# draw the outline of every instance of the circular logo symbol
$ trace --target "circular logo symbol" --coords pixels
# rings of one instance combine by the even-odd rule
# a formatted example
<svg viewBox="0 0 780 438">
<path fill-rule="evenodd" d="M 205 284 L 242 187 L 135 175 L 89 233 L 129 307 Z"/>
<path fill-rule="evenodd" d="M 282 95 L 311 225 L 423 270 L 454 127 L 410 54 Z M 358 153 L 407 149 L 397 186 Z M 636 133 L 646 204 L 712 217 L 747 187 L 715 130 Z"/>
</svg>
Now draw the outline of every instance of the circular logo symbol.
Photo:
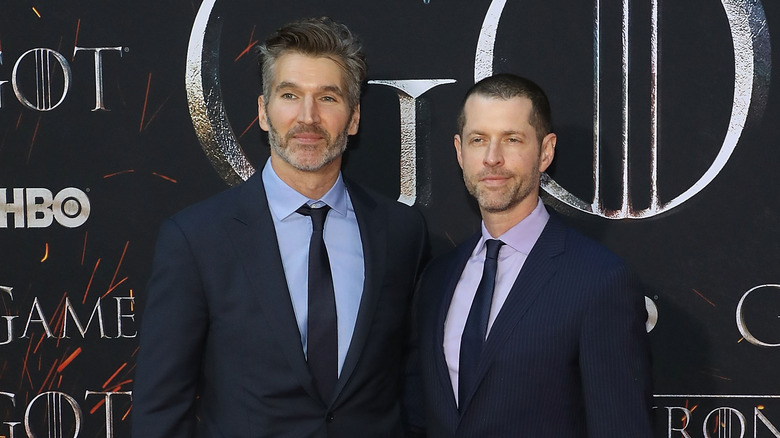
<svg viewBox="0 0 780 438">
<path fill-rule="evenodd" d="M 765 90 L 768 86 L 771 57 L 768 25 L 760 0 L 722 0 L 733 43 L 734 67 L 733 96 L 730 119 L 719 152 L 707 169 L 696 182 L 680 194 L 665 202 L 661 200 L 658 191 L 658 81 L 660 58 L 658 43 L 660 37 L 658 0 L 650 0 L 650 70 L 651 80 L 650 101 L 641 103 L 650 107 L 650 194 L 650 202 L 647 208 L 635 208 L 631 203 L 629 160 L 629 95 L 630 1 L 623 0 L 621 29 L 622 45 L 622 135 L 621 178 L 619 182 L 622 187 L 620 208 L 605 208 L 602 198 L 602 142 L 600 136 L 602 106 L 600 102 L 602 62 L 600 49 L 603 23 L 600 10 L 606 6 L 596 2 L 593 21 L 594 73 L 594 84 L 593 199 L 589 201 L 578 198 L 547 175 L 542 174 L 542 189 L 567 206 L 586 213 L 610 219 L 634 219 L 649 218 L 673 209 L 690 199 L 711 183 L 724 167 L 734 151 L 750 114 L 760 112 L 766 102 Z M 494 53 L 501 16 L 507 4 L 507 0 L 493 0 L 484 19 L 476 51 L 474 77 L 475 82 L 493 74 Z"/>
</svg>

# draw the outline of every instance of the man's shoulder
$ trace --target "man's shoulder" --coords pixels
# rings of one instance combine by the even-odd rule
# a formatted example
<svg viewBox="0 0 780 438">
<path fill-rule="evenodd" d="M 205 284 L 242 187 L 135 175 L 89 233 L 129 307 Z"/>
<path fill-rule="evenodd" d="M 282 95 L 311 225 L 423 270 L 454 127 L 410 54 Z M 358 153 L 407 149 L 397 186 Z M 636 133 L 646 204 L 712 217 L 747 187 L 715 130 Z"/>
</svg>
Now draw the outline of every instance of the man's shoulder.
<svg viewBox="0 0 780 438">
<path fill-rule="evenodd" d="M 469 257 L 481 235 L 480 233 L 475 233 L 470 236 L 453 247 L 444 251 L 433 258 L 426 268 L 426 276 L 440 277 L 457 265 L 463 265 Z"/>
<path fill-rule="evenodd" d="M 200 201 L 188 206 L 174 214 L 169 219 L 183 227 L 212 227 L 216 221 L 230 217 L 235 214 L 236 210 L 240 203 L 243 196 L 244 191 L 248 189 L 250 185 L 255 185 L 256 182 L 248 180 L 212 195 Z M 258 198 L 256 202 L 262 202 L 262 198 Z"/>
<path fill-rule="evenodd" d="M 575 228 L 565 223 L 558 215 L 552 212 L 547 226 L 553 233 L 557 232 L 563 235 L 561 257 L 570 263 L 581 266 L 584 270 L 594 272 L 602 270 L 610 270 L 618 268 L 623 268 L 627 265 L 622 258 L 605 245 Z"/>
<path fill-rule="evenodd" d="M 345 183 L 348 189 L 353 205 L 357 205 L 357 207 L 366 206 L 383 209 L 387 214 L 395 220 L 407 220 L 417 222 L 422 222 L 423 218 L 422 214 L 416 207 L 408 205 L 381 193 L 374 189 L 358 182 L 345 178 Z"/>
</svg>

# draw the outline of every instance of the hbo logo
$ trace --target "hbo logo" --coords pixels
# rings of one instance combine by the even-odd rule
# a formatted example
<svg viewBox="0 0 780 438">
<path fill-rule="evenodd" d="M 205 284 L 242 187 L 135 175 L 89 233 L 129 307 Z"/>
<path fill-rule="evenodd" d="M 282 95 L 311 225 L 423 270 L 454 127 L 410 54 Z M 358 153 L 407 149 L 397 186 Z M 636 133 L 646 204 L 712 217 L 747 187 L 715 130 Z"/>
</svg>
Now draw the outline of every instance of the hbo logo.
<svg viewBox="0 0 780 438">
<path fill-rule="evenodd" d="M 81 190 L 70 187 L 62 190 L 54 196 L 48 189 L 40 188 L 0 188 L 0 228 L 9 228 L 9 217 L 12 217 L 13 228 L 45 228 L 51 226 L 55 219 L 63 227 L 74 228 L 83 225 L 88 219 L 90 212 L 90 204 L 87 195 Z"/>
</svg>

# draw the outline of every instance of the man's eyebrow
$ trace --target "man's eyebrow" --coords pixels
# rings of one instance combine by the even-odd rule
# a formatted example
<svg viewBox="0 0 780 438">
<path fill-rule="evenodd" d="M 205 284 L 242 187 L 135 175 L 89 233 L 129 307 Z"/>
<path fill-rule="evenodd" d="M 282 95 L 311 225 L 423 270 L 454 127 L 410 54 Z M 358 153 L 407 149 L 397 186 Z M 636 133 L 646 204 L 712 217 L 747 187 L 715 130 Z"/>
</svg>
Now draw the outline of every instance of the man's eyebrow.
<svg viewBox="0 0 780 438">
<path fill-rule="evenodd" d="M 525 137 L 526 135 L 524 132 L 516 130 L 507 130 L 502 132 L 502 134 L 506 136 L 510 135 L 514 135 L 522 137 Z"/>
<path fill-rule="evenodd" d="M 296 83 L 287 81 L 281 81 L 276 87 L 277 91 L 289 89 L 296 89 L 300 87 Z M 339 86 L 335 85 L 325 85 L 320 87 L 320 91 L 330 92 L 342 96 L 343 92 Z"/>
<path fill-rule="evenodd" d="M 277 85 L 275 89 L 278 91 L 278 90 L 287 89 L 293 89 L 298 87 L 295 83 L 286 81 L 282 81 Z"/>
<path fill-rule="evenodd" d="M 328 85 L 321 87 L 322 92 L 323 91 L 331 92 L 339 95 L 343 95 L 343 91 L 342 90 L 339 86 L 335 85 Z"/>
<path fill-rule="evenodd" d="M 527 136 L 523 131 L 513 130 L 506 130 L 501 132 L 501 136 L 511 136 L 513 135 L 523 137 Z M 478 129 L 474 129 L 464 133 L 464 136 L 478 136 L 487 135 L 487 133 L 483 131 Z"/>
</svg>

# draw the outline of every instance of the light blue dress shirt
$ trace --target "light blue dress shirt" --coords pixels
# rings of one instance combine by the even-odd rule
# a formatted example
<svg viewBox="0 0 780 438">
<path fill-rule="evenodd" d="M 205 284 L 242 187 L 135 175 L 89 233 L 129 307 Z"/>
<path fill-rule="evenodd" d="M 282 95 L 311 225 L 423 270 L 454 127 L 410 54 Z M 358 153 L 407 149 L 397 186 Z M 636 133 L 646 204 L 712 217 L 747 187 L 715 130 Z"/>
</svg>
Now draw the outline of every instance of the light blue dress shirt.
<svg viewBox="0 0 780 438">
<path fill-rule="evenodd" d="M 326 203 L 330 208 L 324 227 L 324 239 L 330 261 L 335 293 L 338 333 L 338 370 L 340 374 L 354 330 L 364 284 L 365 272 L 362 243 L 354 209 L 341 174 L 332 188 L 320 200 L 312 200 L 296 191 L 279 178 L 273 169 L 269 158 L 262 171 L 262 178 L 275 229 L 289 291 L 301 338 L 303 350 L 307 351 L 308 291 L 308 255 L 312 226 L 310 218 L 295 211 L 305 203 L 317 208 Z"/>
</svg>

